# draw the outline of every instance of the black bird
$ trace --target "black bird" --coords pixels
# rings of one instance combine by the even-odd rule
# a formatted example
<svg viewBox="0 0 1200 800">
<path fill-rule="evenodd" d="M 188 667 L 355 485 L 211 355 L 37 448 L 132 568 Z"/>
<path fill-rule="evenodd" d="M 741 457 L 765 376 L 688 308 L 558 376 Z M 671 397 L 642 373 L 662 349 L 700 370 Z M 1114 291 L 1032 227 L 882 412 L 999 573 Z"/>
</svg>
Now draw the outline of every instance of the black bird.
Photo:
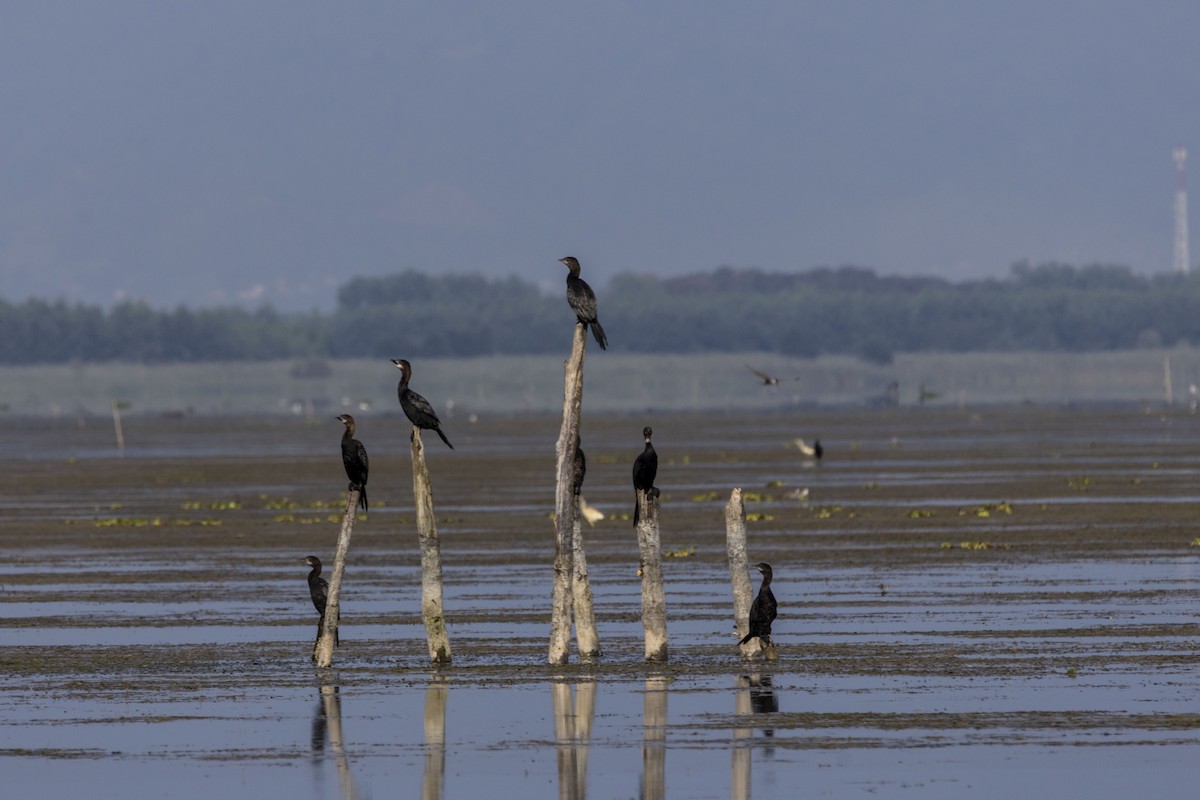
<svg viewBox="0 0 1200 800">
<path fill-rule="evenodd" d="M 410 362 L 403 359 L 392 359 L 392 363 L 401 370 L 401 379 L 398 384 L 397 391 L 400 404 L 406 415 L 415 426 L 422 429 L 435 431 L 446 445 L 453 450 L 453 446 L 440 428 L 440 422 L 430 403 L 422 396 L 407 387 L 412 373 Z"/>
<path fill-rule="evenodd" d="M 349 481 L 348 491 L 358 490 L 360 494 L 360 506 L 365 514 L 368 510 L 368 505 L 366 485 L 368 479 L 369 463 L 367 453 L 362 443 L 354 437 L 356 426 L 354 418 L 348 414 L 342 414 L 336 418 L 344 424 L 345 429 L 341 442 L 341 448 L 343 464 Z"/>
<path fill-rule="evenodd" d="M 320 615 L 317 631 L 317 638 L 319 639 L 324 620 L 328 594 L 328 582 L 321 576 L 322 564 L 319 558 L 315 556 L 308 556 L 303 562 L 312 568 L 308 576 L 310 595 L 314 606 Z M 335 645 L 339 644 L 339 636 L 335 628 Z"/>
<path fill-rule="evenodd" d="M 576 258 L 568 256 L 559 260 L 570 270 L 566 280 L 568 302 L 571 308 L 576 314 L 578 322 L 590 327 L 596 342 L 604 351 L 607 347 L 607 339 L 604 331 L 597 317 L 597 303 L 595 295 L 591 287 L 579 277 L 580 273 L 580 264 Z"/>
<path fill-rule="evenodd" d="M 586 473 L 586 458 L 583 450 L 577 446 L 575 452 L 573 463 L 572 488 L 573 495 L 577 497 L 581 494 L 582 485 L 583 485 Z"/>
<path fill-rule="evenodd" d="M 642 491 L 657 497 L 661 494 L 653 484 L 657 474 L 658 458 L 656 452 L 651 442 L 652 428 L 647 426 L 643 431 L 645 446 L 643 452 L 637 456 L 633 465 L 632 472 L 633 483 L 635 490 L 635 503 L 633 519 L 633 526 L 637 526 L 640 517 L 638 492 Z"/>
<path fill-rule="evenodd" d="M 749 632 L 738 644 L 747 644 L 750 639 L 758 637 L 763 646 L 771 645 L 771 626 L 777 615 L 777 603 L 770 586 L 772 579 L 772 569 L 770 565 L 765 563 L 760 563 L 753 566 L 763 575 L 762 584 L 749 612 Z"/>
<path fill-rule="evenodd" d="M 814 439 L 813 452 L 816 459 L 820 460 L 823 456 L 823 447 L 819 439 Z"/>
</svg>

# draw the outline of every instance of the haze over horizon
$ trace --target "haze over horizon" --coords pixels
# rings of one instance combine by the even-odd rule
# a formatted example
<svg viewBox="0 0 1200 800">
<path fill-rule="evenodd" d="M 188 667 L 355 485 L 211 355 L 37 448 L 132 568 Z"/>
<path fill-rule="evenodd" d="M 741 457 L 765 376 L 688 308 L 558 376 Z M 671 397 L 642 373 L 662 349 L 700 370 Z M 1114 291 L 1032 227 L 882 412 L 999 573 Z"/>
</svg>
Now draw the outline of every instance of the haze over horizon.
<svg viewBox="0 0 1200 800">
<path fill-rule="evenodd" d="M 944 0 L 863 4 L 791 3 L 768 6 L 615 2 L 592 7 L 547 2 L 326 5 L 309 0 L 164 4 L 141 0 L 10 4 L 0 34 L 0 299 L 41 297 L 107 304 L 130 297 L 162 305 L 271 304 L 282 309 L 331 308 L 337 287 L 355 276 L 402 272 L 513 274 L 558 291 L 565 277 L 559 257 L 576 255 L 594 286 L 623 271 L 672 275 L 731 266 L 790 271 L 851 264 L 879 271 L 959 279 L 1006 275 L 1015 261 L 1124 264 L 1143 274 L 1172 269 L 1173 148 L 1185 145 L 1199 158 L 1200 3 L 1019 0 L 987 7 Z"/>
</svg>

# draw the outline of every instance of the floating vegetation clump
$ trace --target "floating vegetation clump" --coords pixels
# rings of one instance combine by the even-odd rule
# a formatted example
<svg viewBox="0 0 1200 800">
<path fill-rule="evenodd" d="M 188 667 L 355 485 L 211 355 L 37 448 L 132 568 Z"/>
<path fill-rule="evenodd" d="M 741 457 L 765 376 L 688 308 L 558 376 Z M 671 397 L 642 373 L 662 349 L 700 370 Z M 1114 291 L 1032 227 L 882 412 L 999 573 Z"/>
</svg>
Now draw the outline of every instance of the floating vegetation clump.
<svg viewBox="0 0 1200 800">
<path fill-rule="evenodd" d="M 696 550 L 696 546 L 690 546 L 663 552 L 663 558 L 686 558 L 695 554 Z"/>
<path fill-rule="evenodd" d="M 936 515 L 933 510 L 921 509 L 913 509 L 907 512 L 907 516 L 913 519 L 930 518 Z"/>
<path fill-rule="evenodd" d="M 984 504 L 971 509 L 959 509 L 959 516 L 963 516 L 972 515 L 983 518 L 989 517 L 1000 513 L 1008 515 L 1012 515 L 1012 505 L 1006 501 L 990 504 Z"/>
<path fill-rule="evenodd" d="M 752 512 L 746 514 L 746 520 L 750 522 L 769 521 L 775 521 L 775 516 L 760 512 Z"/>
<path fill-rule="evenodd" d="M 137 517 L 114 517 L 112 518 L 101 518 L 93 520 L 93 526 L 102 528 L 123 527 L 135 528 L 158 527 L 220 526 L 223 522 L 219 519 L 210 519 L 194 520 L 185 518 Z"/>
</svg>

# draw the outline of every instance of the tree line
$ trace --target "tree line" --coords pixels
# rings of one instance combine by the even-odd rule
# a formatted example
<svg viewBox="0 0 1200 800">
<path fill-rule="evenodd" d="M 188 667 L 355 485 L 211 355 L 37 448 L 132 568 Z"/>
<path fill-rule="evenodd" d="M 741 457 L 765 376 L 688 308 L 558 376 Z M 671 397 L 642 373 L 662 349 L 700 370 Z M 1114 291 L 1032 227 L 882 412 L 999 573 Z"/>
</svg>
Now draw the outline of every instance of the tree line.
<svg viewBox="0 0 1200 800">
<path fill-rule="evenodd" d="M 1043 351 L 1096 351 L 1200 343 L 1200 276 L 1174 274 L 1138 275 L 1122 265 L 1019 264 L 1004 278 L 954 282 L 939 278 L 892 276 L 853 266 L 787 273 L 728 268 L 676 277 L 623 274 L 598 289 L 600 318 L 610 336 L 611 350 L 642 353 L 769 352 L 791 355 L 849 354 L 886 364 L 896 352 Z M 432 276 L 410 271 L 387 276 L 354 278 L 340 288 L 333 313 L 281 313 L 267 306 L 254 311 L 235 308 L 157 310 L 141 302 L 124 302 L 111 308 L 37 299 L 16 303 L 0 301 L 0 363 L 15 364 L 114 361 L 154 363 L 294 358 L 474 356 L 560 352 L 565 329 L 575 321 L 561 293 L 546 295 L 535 285 L 515 277 L 492 279 L 477 275 Z"/>
</svg>

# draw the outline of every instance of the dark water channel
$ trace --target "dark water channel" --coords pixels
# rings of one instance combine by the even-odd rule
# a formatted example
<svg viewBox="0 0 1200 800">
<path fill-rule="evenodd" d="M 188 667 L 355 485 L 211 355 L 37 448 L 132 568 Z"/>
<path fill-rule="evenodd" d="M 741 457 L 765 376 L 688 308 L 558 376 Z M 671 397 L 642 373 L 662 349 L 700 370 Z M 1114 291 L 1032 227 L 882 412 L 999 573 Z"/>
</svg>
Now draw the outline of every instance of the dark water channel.
<svg viewBox="0 0 1200 800">
<path fill-rule="evenodd" d="M 445 604 L 454 663 L 434 670 L 425 649 L 405 426 L 392 416 L 360 419 L 360 433 L 372 454 L 372 513 L 356 525 L 343 597 L 343 642 L 331 671 L 314 670 L 309 657 L 315 624 L 301 559 L 311 551 L 331 560 L 342 488 L 337 423 L 243 420 L 127 420 L 124 457 L 112 451 L 104 421 L 0 423 L 8 447 L 0 463 L 0 766 L 7 797 L 684 797 L 1191 797 L 1200 771 L 1200 532 L 1194 508 L 1200 493 L 1200 421 L 1186 413 L 1020 409 L 770 414 L 753 420 L 718 414 L 586 420 L 590 469 L 584 495 L 608 517 L 585 532 L 604 656 L 590 665 L 547 666 L 554 418 L 520 417 L 447 424 L 457 451 L 430 450 L 446 577 Z M 629 470 L 645 423 L 654 424 L 659 457 L 671 661 L 644 664 Z M 735 646 L 721 508 L 734 485 L 757 494 L 747 505 L 751 559 L 771 561 L 776 572 L 778 662 L 743 661 Z M 798 436 L 822 438 L 827 456 L 816 464 L 788 445 Z"/>
</svg>

